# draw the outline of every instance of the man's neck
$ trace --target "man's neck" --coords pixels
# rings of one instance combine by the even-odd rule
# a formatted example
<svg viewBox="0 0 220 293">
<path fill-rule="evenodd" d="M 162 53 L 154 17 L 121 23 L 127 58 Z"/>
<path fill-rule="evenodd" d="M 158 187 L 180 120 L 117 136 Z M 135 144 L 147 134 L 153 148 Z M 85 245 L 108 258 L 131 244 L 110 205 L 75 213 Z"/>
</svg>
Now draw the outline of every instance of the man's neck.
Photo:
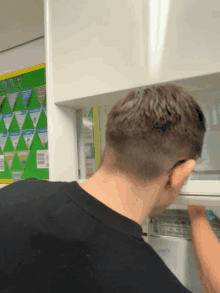
<svg viewBox="0 0 220 293">
<path fill-rule="evenodd" d="M 120 214 L 140 224 L 141 225 L 152 210 L 156 203 L 157 198 L 157 194 L 161 188 L 158 184 L 152 184 L 147 187 L 141 187 L 132 183 L 125 177 L 115 175 L 113 176 L 106 173 L 102 171 L 98 171 L 89 179 L 83 183 L 79 184 L 81 188 L 108 207 Z"/>
</svg>

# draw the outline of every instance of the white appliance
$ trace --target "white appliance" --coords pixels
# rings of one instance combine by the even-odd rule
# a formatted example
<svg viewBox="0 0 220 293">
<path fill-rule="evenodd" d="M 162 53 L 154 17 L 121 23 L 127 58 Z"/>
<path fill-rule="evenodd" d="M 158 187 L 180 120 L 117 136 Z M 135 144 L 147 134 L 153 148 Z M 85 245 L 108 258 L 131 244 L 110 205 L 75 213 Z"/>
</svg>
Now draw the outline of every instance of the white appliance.
<svg viewBox="0 0 220 293">
<path fill-rule="evenodd" d="M 208 217 L 213 231 L 220 241 L 220 158 L 219 154 L 220 144 L 220 89 L 202 91 L 195 96 L 195 98 L 202 108 L 206 118 L 206 123 L 207 131 L 205 136 L 202 154 L 202 158 L 198 160 L 193 171 L 184 185 L 175 203 L 168 208 L 163 214 L 153 220 L 148 218 L 142 226 L 145 233 L 143 239 L 150 244 L 180 281 L 183 285 L 194 293 L 198 293 L 203 292 L 202 286 L 200 281 L 192 243 L 189 217 L 187 207 L 191 203 L 201 204 L 206 207 Z"/>
<path fill-rule="evenodd" d="M 194 170 L 186 181 L 177 199 L 162 215 L 152 222 L 148 217 L 143 225 L 143 239 L 150 244 L 155 251 L 159 254 L 169 268 L 173 272 L 183 285 L 194 293 L 203 293 L 202 285 L 200 281 L 192 243 L 190 235 L 190 225 L 187 208 L 190 203 L 200 204 L 205 206 L 207 211 L 209 211 L 210 223 L 216 236 L 220 238 L 220 158 L 219 154 L 220 144 L 220 88 L 212 86 L 213 79 L 219 78 L 220 74 L 202 76 L 205 87 L 193 92 L 189 85 L 196 87 L 200 82 L 200 77 L 174 82 L 190 90 L 201 107 L 206 118 L 206 126 L 207 130 L 205 135 L 202 153 L 202 158 L 197 161 Z M 99 106 L 100 149 L 102 155 L 105 145 L 105 127 L 107 120 L 107 116 L 111 109 L 114 103 L 108 104 L 109 105 Z"/>
<path fill-rule="evenodd" d="M 183 285 L 194 293 L 203 293 L 201 282 L 200 282 L 191 238 L 190 222 L 187 210 L 181 209 L 171 209 L 169 208 L 157 218 L 153 219 L 148 218 L 144 224 L 142 225 L 144 234 L 143 239 L 153 247 L 153 248 Z M 213 207 L 207 211 L 207 216 L 214 232 L 218 239 L 220 239 L 220 212 L 219 208 Z"/>
</svg>

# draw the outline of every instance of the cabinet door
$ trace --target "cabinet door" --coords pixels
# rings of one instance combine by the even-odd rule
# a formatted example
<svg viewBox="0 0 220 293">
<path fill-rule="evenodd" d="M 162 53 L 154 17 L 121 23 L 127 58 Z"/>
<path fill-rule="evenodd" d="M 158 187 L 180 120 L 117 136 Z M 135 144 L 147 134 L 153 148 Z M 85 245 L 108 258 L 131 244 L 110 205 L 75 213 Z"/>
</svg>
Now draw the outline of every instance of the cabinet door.
<svg viewBox="0 0 220 293">
<path fill-rule="evenodd" d="M 185 183 L 181 191 L 182 194 L 194 194 L 216 196 L 220 196 L 220 90 L 214 90 L 210 91 L 205 91 L 201 92 L 194 97 L 201 107 L 206 118 L 206 128 L 207 130 L 204 139 L 203 147 L 202 152 L 202 157 L 196 161 L 196 164 L 193 171 L 190 175 L 188 179 Z"/>
</svg>

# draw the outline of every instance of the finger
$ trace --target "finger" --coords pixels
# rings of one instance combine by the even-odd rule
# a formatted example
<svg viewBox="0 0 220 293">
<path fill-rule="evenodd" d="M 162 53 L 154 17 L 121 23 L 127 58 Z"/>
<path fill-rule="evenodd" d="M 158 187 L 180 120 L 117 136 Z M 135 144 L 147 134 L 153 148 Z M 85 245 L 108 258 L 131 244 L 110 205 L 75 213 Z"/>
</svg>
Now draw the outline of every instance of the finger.
<svg viewBox="0 0 220 293">
<path fill-rule="evenodd" d="M 200 208 L 204 209 L 206 207 L 204 205 L 192 204 L 191 204 L 187 206 L 189 207 L 187 208 L 192 208 L 192 209 L 196 208 Z"/>
</svg>

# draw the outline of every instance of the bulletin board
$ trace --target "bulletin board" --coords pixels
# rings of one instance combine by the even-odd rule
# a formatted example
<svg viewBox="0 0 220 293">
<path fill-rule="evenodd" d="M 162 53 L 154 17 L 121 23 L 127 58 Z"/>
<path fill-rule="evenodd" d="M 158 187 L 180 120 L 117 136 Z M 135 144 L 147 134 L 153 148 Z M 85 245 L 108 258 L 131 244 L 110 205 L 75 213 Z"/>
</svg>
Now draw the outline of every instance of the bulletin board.
<svg viewBox="0 0 220 293">
<path fill-rule="evenodd" d="M 8 184 L 31 177 L 34 177 L 38 179 L 49 180 L 48 140 L 47 127 L 46 87 L 45 68 L 45 63 L 5 75 L 0 76 L 0 184 Z"/>
</svg>

